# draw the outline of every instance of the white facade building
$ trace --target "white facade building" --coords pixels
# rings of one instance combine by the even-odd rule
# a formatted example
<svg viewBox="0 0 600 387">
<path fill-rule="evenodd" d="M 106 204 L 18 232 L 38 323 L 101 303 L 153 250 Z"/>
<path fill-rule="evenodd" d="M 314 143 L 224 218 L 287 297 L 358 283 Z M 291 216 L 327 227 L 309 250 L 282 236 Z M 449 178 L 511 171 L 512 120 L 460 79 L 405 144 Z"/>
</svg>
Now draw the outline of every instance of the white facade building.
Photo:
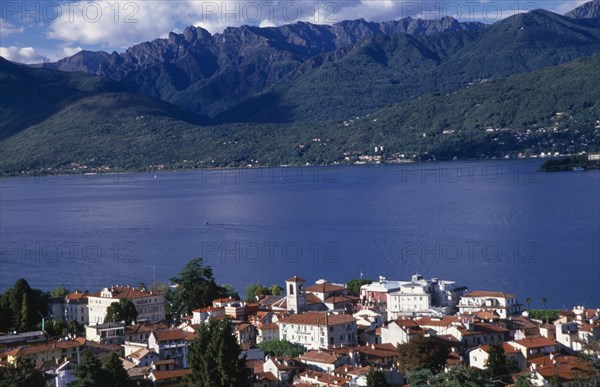
<svg viewBox="0 0 600 387">
<path fill-rule="evenodd" d="M 452 308 L 456 307 L 460 298 L 466 291 L 466 287 L 457 287 L 455 281 L 450 281 L 440 280 L 436 278 L 430 279 L 424 279 L 420 274 L 416 274 L 411 277 L 411 282 L 399 282 L 400 285 L 398 290 L 388 294 L 387 299 L 387 317 L 388 321 L 404 316 L 440 316 L 451 313 Z"/>
<path fill-rule="evenodd" d="M 342 346 L 355 345 L 358 341 L 356 319 L 349 315 L 330 315 L 325 312 L 307 312 L 307 313 L 289 316 L 276 322 L 279 327 L 279 339 L 302 345 L 310 349 L 329 348 Z"/>
<path fill-rule="evenodd" d="M 134 303 L 138 314 L 137 321 L 144 321 L 155 322 L 164 320 L 165 316 L 164 298 L 163 294 L 127 286 L 121 286 L 117 285 L 109 288 L 105 288 L 98 292 L 88 295 L 88 303 L 89 323 L 94 324 L 103 323 L 107 313 L 107 309 L 112 303 L 117 302 L 121 299 L 127 299 Z"/>
<path fill-rule="evenodd" d="M 514 295 L 502 292 L 488 291 L 474 291 L 468 293 L 461 297 L 458 307 L 461 314 L 468 314 L 483 311 L 495 312 L 500 318 L 504 318 L 521 313 L 522 309 L 522 305 L 518 303 Z"/>
</svg>

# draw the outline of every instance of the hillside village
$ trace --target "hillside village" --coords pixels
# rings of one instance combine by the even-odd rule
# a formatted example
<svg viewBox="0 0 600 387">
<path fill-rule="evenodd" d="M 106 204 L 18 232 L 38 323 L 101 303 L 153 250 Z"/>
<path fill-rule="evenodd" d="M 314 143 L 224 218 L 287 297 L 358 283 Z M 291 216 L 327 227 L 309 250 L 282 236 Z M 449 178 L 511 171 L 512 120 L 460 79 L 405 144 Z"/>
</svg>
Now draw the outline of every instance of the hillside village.
<svg viewBox="0 0 600 387">
<path fill-rule="evenodd" d="M 133 385 L 176 386 L 191 373 L 188 356 L 190 345 L 203 325 L 211 319 L 230 321 L 250 376 L 250 385 L 257 387 L 288 386 L 367 386 L 367 375 L 372 368 L 381 371 L 390 387 L 408 385 L 398 353 L 399 348 L 420 339 L 434 337 L 449 349 L 443 372 L 464 368 L 486 369 L 492 348 L 499 344 L 512 366 L 511 375 L 513 382 L 521 375 L 529 378 L 528 385 L 536 386 L 557 385 L 566 386 L 597 385 L 600 374 L 597 367 L 600 363 L 600 309 L 589 309 L 579 306 L 563 311 L 551 322 L 530 318 L 515 295 L 495 290 L 470 290 L 452 281 L 426 278 L 415 273 L 409 280 L 389 280 L 384 277 L 360 287 L 360 294 L 354 294 L 347 286 L 320 279 L 313 283 L 297 276 L 285 279 L 284 295 L 256 296 L 252 301 L 242 301 L 233 297 L 215 299 L 210 306 L 194 309 L 191 314 L 172 320 L 165 320 L 165 294 L 141 288 L 120 285 L 110 286 L 93 293 L 75 291 L 52 301 L 51 312 L 54 320 L 76 321 L 85 327 L 85 334 L 58 338 L 49 336 L 43 331 L 0 334 L 0 366 L 16 364 L 18 358 L 27 359 L 45 374 L 50 386 L 66 386 L 77 379 L 74 371 L 84 352 L 91 352 L 102 360 L 112 353 L 117 353 Z M 124 299 L 132 301 L 138 313 L 137 322 L 104 322 L 111 303 Z M 283 339 L 305 349 L 299 356 L 270 356 L 260 349 L 262 343 Z"/>
</svg>

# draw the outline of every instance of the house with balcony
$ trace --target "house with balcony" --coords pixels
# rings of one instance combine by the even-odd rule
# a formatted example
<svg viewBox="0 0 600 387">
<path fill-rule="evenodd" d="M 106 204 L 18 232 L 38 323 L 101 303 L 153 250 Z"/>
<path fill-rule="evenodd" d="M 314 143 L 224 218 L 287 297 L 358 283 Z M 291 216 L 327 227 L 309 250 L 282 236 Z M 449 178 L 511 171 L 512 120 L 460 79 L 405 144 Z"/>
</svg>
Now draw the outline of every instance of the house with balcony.
<svg viewBox="0 0 600 387">
<path fill-rule="evenodd" d="M 509 344 L 519 350 L 528 361 L 534 358 L 547 355 L 558 352 L 559 347 L 558 343 L 554 340 L 543 337 L 533 337 L 529 338 L 519 340 L 511 341 L 510 340 Z"/>
<path fill-rule="evenodd" d="M 109 344 L 122 344 L 125 339 L 125 323 L 121 322 L 118 323 L 110 322 L 108 323 L 85 325 L 86 339 L 88 340 L 100 343 Z"/>
<path fill-rule="evenodd" d="M 476 312 L 484 311 L 495 312 L 501 319 L 505 319 L 511 316 L 519 314 L 522 312 L 522 305 L 516 299 L 514 295 L 502 292 L 492 291 L 472 291 L 461 297 L 458 306 L 460 314 L 472 314 Z"/>
<path fill-rule="evenodd" d="M 148 348 L 150 349 L 159 355 L 160 360 L 168 360 L 173 359 L 179 368 L 189 368 L 188 358 L 189 346 L 196 338 L 196 334 L 178 329 L 167 329 L 165 330 L 158 330 L 152 332 L 148 340 Z"/>
</svg>

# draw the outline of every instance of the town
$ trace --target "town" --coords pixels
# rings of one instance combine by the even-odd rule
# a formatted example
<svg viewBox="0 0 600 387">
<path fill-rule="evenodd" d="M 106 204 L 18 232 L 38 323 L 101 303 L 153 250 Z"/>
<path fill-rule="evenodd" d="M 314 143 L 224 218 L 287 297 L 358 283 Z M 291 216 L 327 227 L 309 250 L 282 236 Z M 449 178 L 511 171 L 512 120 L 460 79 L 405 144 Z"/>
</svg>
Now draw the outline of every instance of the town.
<svg viewBox="0 0 600 387">
<path fill-rule="evenodd" d="M 256 284 L 248 285 L 244 299 L 231 289 L 220 288 L 213 280 L 211 268 L 196 259 L 189 262 L 171 284 L 160 289 L 156 286 L 109 285 L 94 292 L 74 290 L 49 298 L 48 317 L 33 309 L 29 303 L 40 294 L 21 279 L 2 296 L 0 322 L 12 328 L 0 334 L 0 386 L 93 386 L 97 385 L 150 386 L 340 386 L 468 385 L 499 386 L 597 386 L 600 378 L 600 310 L 575 305 L 571 310 L 552 311 L 544 309 L 530 310 L 531 299 L 520 300 L 503 289 L 470 289 L 453 281 L 414 275 L 405 279 L 356 279 L 342 285 L 322 279 L 310 281 L 294 275 L 269 288 Z M 106 371 L 114 378 L 100 383 L 100 371 Z M 27 329 L 40 323 L 39 330 Z"/>
</svg>

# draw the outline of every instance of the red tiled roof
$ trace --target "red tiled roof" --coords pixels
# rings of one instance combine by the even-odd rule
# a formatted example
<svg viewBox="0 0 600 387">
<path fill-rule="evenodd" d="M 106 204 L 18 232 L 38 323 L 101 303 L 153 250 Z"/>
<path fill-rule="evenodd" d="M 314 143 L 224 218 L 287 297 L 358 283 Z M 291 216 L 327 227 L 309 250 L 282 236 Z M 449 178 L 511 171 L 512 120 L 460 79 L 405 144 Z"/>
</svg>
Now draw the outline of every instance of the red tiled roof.
<svg viewBox="0 0 600 387">
<path fill-rule="evenodd" d="M 330 303 L 334 304 L 347 302 L 348 303 L 358 302 L 359 298 L 355 296 L 332 296 L 324 300 L 325 303 Z"/>
<path fill-rule="evenodd" d="M 272 382 L 278 382 L 278 381 L 277 377 L 270 372 L 260 372 L 255 374 L 258 381 L 261 381 L 266 380 Z"/>
<path fill-rule="evenodd" d="M 348 289 L 343 286 L 337 285 L 325 282 L 325 283 L 316 284 L 308 287 L 306 289 L 307 292 L 314 292 L 321 293 L 339 291 L 346 290 Z"/>
<path fill-rule="evenodd" d="M 489 334 L 504 333 L 508 333 L 509 330 L 500 325 L 485 323 L 474 323 L 471 330 L 465 327 L 459 327 L 458 329 L 462 335 L 472 335 Z"/>
<path fill-rule="evenodd" d="M 79 300 L 84 299 L 88 297 L 88 293 L 86 292 L 75 291 L 66 295 L 66 298 L 70 300 Z"/>
<path fill-rule="evenodd" d="M 499 315 L 494 311 L 484 310 L 485 311 L 480 311 L 475 313 L 474 315 L 477 317 L 481 319 L 490 320 L 495 320 L 499 319 Z"/>
<path fill-rule="evenodd" d="M 165 360 L 161 360 L 153 361 L 152 364 L 157 365 L 164 365 L 175 364 L 175 360 L 173 359 L 167 359 Z"/>
<path fill-rule="evenodd" d="M 448 355 L 446 362 L 447 365 L 457 365 L 462 363 L 462 359 L 460 355 L 458 353 L 454 352 L 451 351 Z"/>
<path fill-rule="evenodd" d="M 166 330 L 159 330 L 152 332 L 156 337 L 157 341 L 161 342 L 162 341 L 182 340 L 191 341 L 195 339 L 197 335 L 194 333 L 188 332 L 178 329 L 170 329 Z"/>
<path fill-rule="evenodd" d="M 219 298 L 212 301 L 214 303 L 225 303 L 234 302 L 238 302 L 238 300 L 232 297 L 222 297 L 224 298 Z"/>
<path fill-rule="evenodd" d="M 299 356 L 299 360 L 306 361 L 315 362 L 327 364 L 333 364 L 337 361 L 339 357 L 332 353 L 328 352 L 321 351 L 317 351 L 313 350 Z"/>
<path fill-rule="evenodd" d="M 366 367 L 354 366 L 345 364 L 333 370 L 333 374 L 342 376 L 345 375 L 355 376 L 360 376 L 367 375 L 370 370 L 370 367 Z"/>
<path fill-rule="evenodd" d="M 319 297 L 312 293 L 307 293 L 306 296 L 306 300 L 307 304 L 318 304 L 322 303 L 321 299 Z"/>
<path fill-rule="evenodd" d="M 156 353 L 146 348 L 141 348 L 129 354 L 129 357 L 139 360 L 149 354 L 152 354 L 156 355 Z"/>
<path fill-rule="evenodd" d="M 137 333 L 149 333 L 155 330 L 164 329 L 168 328 L 168 325 L 162 322 L 157 322 L 159 323 L 149 324 L 136 324 L 130 325 L 125 327 L 126 334 Z"/>
<path fill-rule="evenodd" d="M 119 285 L 106 288 L 112 294 L 111 298 L 116 299 L 132 299 L 150 297 L 159 295 L 163 295 L 161 293 L 149 291 L 127 286 L 117 286 Z M 101 297 L 101 294 L 104 289 L 88 295 L 90 297 Z"/>
<path fill-rule="evenodd" d="M 173 370 L 153 371 L 152 370 L 151 375 L 153 375 L 155 380 L 158 381 L 172 379 L 176 379 L 181 378 L 192 373 L 192 369 L 176 369 L 178 370 Z"/>
<path fill-rule="evenodd" d="M 327 325 L 327 326 L 351 323 L 356 321 L 356 319 L 350 315 L 343 314 L 337 315 L 329 315 L 325 312 L 306 312 L 308 313 L 298 314 L 292 315 L 279 320 L 278 324 L 281 323 L 305 325 Z"/>
<path fill-rule="evenodd" d="M 40 344 L 30 345 L 19 347 L 13 350 L 3 353 L 3 356 L 9 356 L 7 355 L 17 356 L 21 356 L 49 352 L 53 351 L 57 349 L 67 349 L 78 348 L 84 345 L 80 340 L 65 340 L 63 341 L 49 342 Z"/>
<path fill-rule="evenodd" d="M 549 379 L 558 376 L 562 382 L 572 381 L 580 378 L 584 374 L 592 375 L 595 373 L 597 378 L 600 374 L 594 370 L 592 363 L 583 360 L 574 356 L 551 355 L 553 356 L 544 356 L 529 361 L 530 364 L 536 364 L 535 371 L 546 379 Z"/>
<path fill-rule="evenodd" d="M 370 345 L 366 345 L 355 347 L 355 350 L 360 353 L 363 353 L 371 357 L 377 357 L 382 358 L 395 357 L 397 354 L 397 349 L 391 344 L 372 344 Z"/>
<path fill-rule="evenodd" d="M 463 297 L 487 297 L 506 298 L 515 298 L 515 296 L 514 295 L 503 292 L 493 291 L 482 291 L 476 290 L 478 291 L 472 291 L 464 295 Z"/>
<path fill-rule="evenodd" d="M 518 353 L 521 351 L 519 350 L 507 342 L 503 342 L 502 345 L 505 354 Z M 484 352 L 489 353 L 490 347 L 490 345 L 482 345 L 477 348 L 481 348 Z"/>
<path fill-rule="evenodd" d="M 206 307 L 193 310 L 192 312 L 200 313 L 214 311 L 223 310 L 226 308 L 222 307 L 215 307 L 210 306 Z M 213 302 L 215 302 L 214 300 Z"/>
<path fill-rule="evenodd" d="M 551 346 L 557 346 L 557 341 L 553 340 L 543 337 L 534 337 L 532 338 L 527 338 L 515 341 L 514 342 L 526 348 L 539 348 Z"/>
</svg>

